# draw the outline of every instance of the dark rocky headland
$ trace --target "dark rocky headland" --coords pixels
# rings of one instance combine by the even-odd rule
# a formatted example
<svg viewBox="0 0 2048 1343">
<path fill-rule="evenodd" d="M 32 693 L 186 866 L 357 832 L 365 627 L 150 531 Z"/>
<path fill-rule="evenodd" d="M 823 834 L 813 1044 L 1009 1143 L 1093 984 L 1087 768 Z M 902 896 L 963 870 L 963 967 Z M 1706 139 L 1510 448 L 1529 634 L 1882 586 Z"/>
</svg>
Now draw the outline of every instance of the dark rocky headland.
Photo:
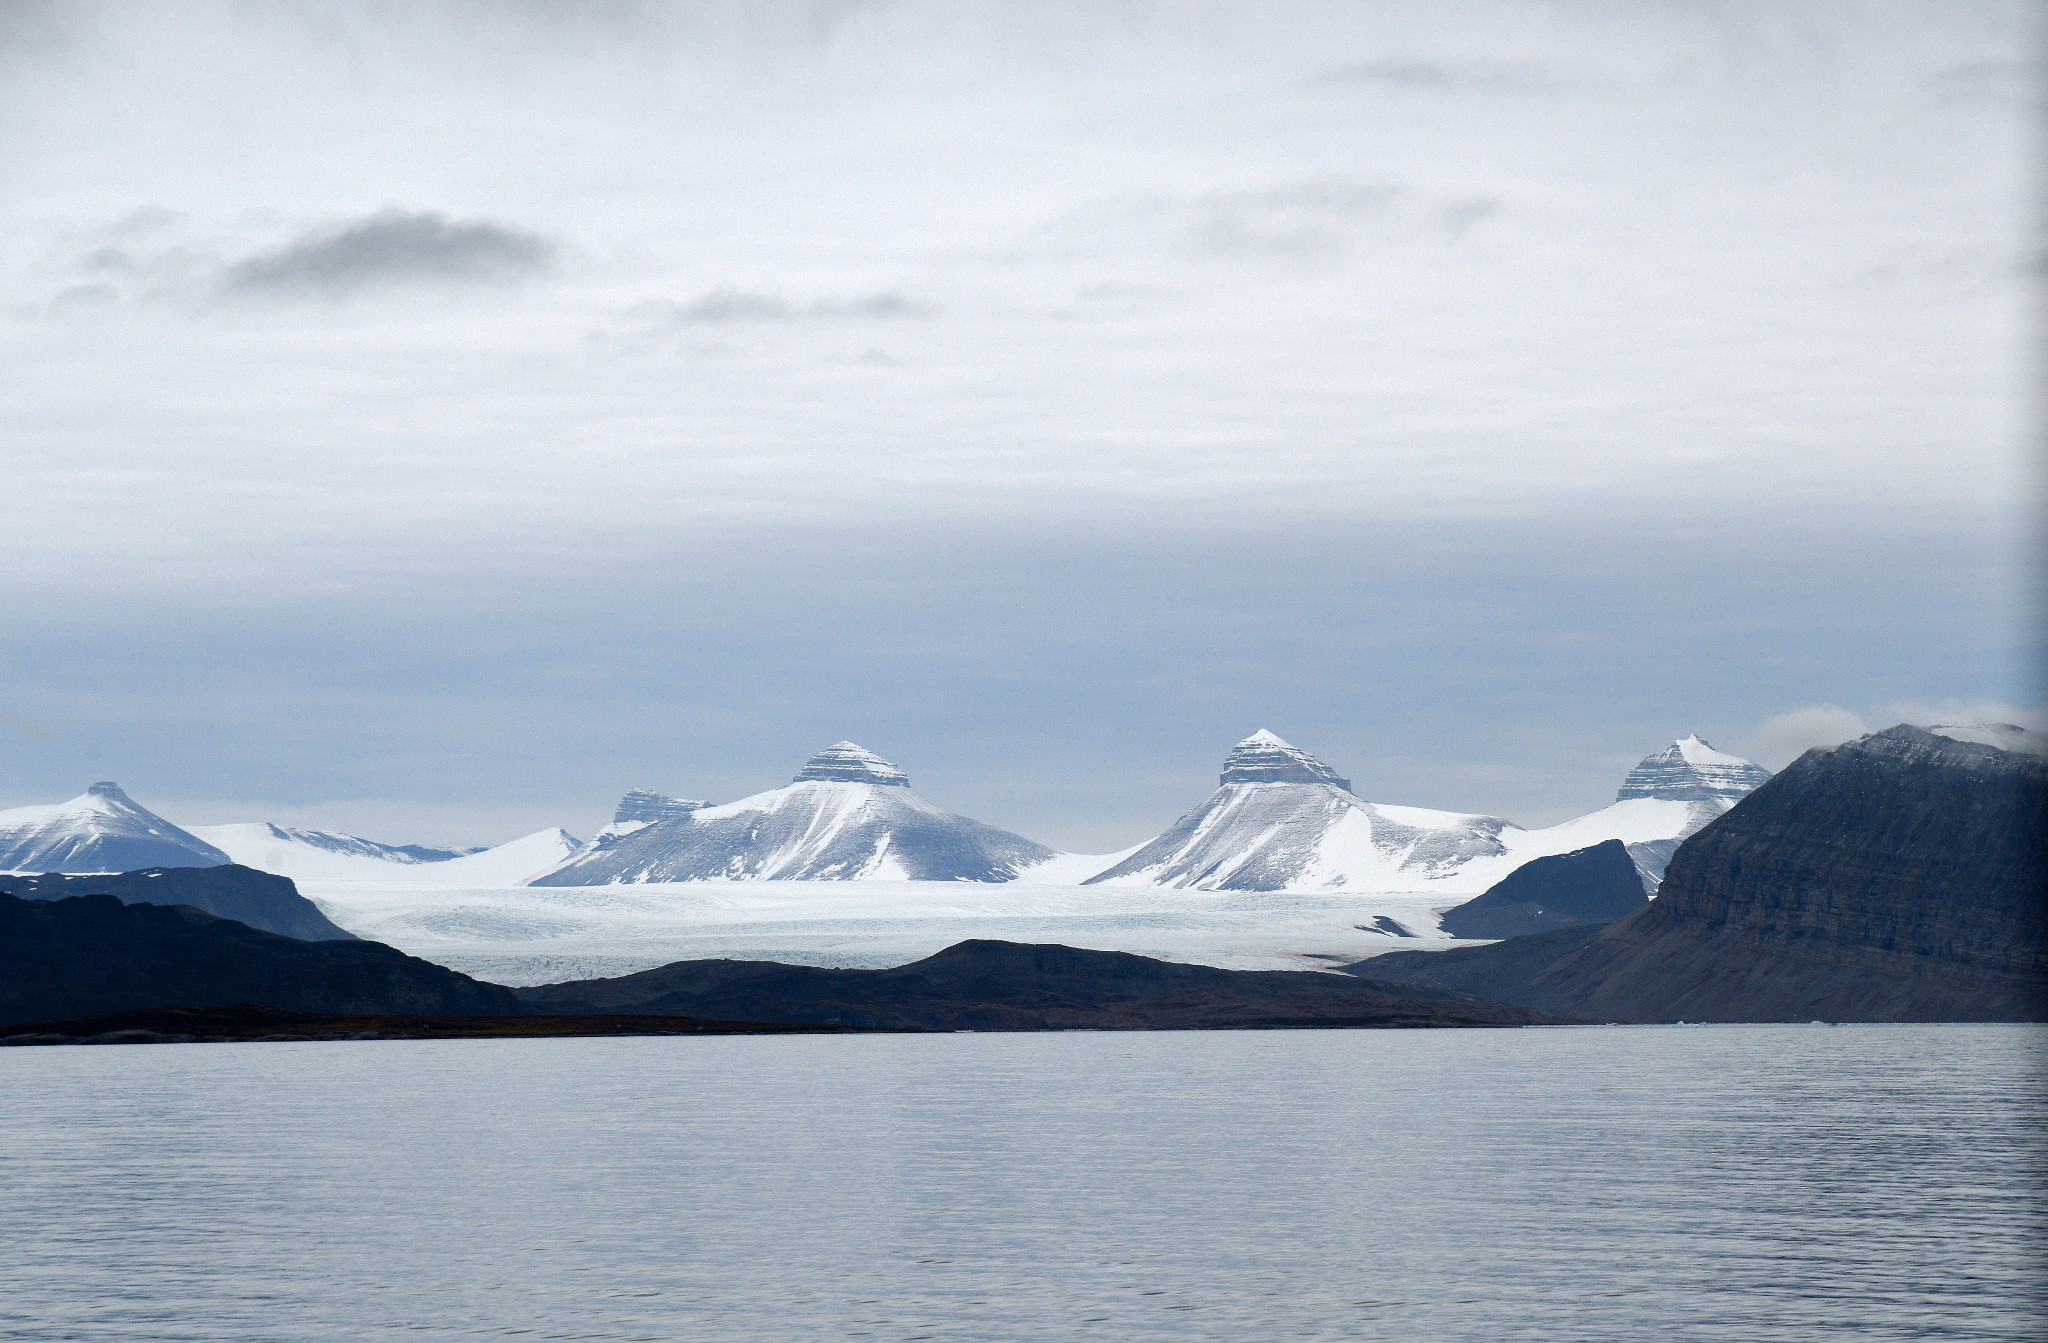
<svg viewBox="0 0 2048 1343">
<path fill-rule="evenodd" d="M 1544 933 L 1482 947 L 1431 953 L 1388 953 L 1351 968 L 1379 980 L 1444 989 L 1582 1019 L 1626 1021 L 1983 1021 L 2048 1019 L 2044 930 L 2048 928 L 2048 760 L 1900 726 L 1830 750 L 1810 751 L 1678 848 L 1654 904 L 1604 927 Z"/>
</svg>

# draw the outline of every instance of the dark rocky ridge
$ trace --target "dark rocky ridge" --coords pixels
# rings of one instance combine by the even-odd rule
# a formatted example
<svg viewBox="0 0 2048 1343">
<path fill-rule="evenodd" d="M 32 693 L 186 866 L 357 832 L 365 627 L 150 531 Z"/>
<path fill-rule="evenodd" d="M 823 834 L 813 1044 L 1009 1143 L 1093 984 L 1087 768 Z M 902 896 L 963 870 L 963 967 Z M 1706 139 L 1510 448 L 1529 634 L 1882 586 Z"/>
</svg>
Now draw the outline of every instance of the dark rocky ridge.
<svg viewBox="0 0 2048 1343">
<path fill-rule="evenodd" d="M 717 1021 L 641 1015 L 517 1016 L 488 1017 L 310 1013 L 253 1005 L 151 1009 L 58 1020 L 26 1022 L 0 1027 L 0 1046 L 32 1045 L 425 1039 L 526 1038 L 650 1035 L 826 1034 L 852 1033 L 856 1028 L 802 1024 Z"/>
<path fill-rule="evenodd" d="M 804 1021 L 911 1030 L 1170 1029 L 1305 1026 L 1381 1027 L 1525 1025 L 1547 1020 L 1543 1015 L 1428 990 L 1419 991 L 1317 972 L 1247 972 L 1165 962 L 1129 954 L 980 940 L 961 943 L 913 964 L 882 970 L 821 969 L 769 962 L 685 961 L 632 975 L 514 990 L 531 1011 L 650 1013 L 763 1021 Z"/>
<path fill-rule="evenodd" d="M 72 875 L 53 873 L 0 877 L 0 892 L 31 900 L 58 900 L 80 895 L 106 894 L 130 904 L 183 905 L 283 936 L 313 941 L 353 940 L 355 936 L 331 922 L 312 901 L 300 894 L 291 879 L 233 864 L 219 866 L 158 868 L 114 874 Z"/>
<path fill-rule="evenodd" d="M 1560 932 L 1440 953 L 1391 953 L 1352 967 L 1377 979 L 1460 992 L 1581 1018 L 1633 1021 L 1971 1021 L 2048 1019 L 2044 933 L 2048 926 L 2048 761 L 1901 725 L 1829 751 L 1810 751 L 1678 849 L 1655 903 L 1604 928 Z"/>
<path fill-rule="evenodd" d="M 1636 863 L 1621 840 L 1611 840 L 1580 850 L 1535 859 L 1516 869 L 1482 895 L 1447 912 L 1441 919 L 1442 931 L 1462 939 L 1503 939 L 1556 929 L 1607 923 L 1642 909 L 1648 902 Z"/>
<path fill-rule="evenodd" d="M 112 895 L 93 894 L 46 901 L 0 895 L 0 1022 L 34 1021 L 140 1009 L 258 1004 L 311 1012 L 458 1015 L 511 1015 L 522 1011 L 513 993 L 367 940 L 305 941 L 263 931 L 186 906 L 125 904 Z"/>
</svg>

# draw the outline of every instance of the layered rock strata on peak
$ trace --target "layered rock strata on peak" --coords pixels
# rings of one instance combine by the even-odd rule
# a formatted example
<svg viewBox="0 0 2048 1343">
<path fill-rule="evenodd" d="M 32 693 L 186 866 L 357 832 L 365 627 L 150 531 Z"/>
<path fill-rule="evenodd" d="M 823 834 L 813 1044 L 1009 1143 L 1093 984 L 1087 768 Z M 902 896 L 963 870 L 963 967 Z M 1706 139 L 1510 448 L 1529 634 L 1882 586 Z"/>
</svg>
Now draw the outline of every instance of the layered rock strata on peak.
<svg viewBox="0 0 2048 1343">
<path fill-rule="evenodd" d="M 1617 794 L 1617 806 L 1647 802 L 1685 804 L 1684 819 L 1660 838 L 1629 843 L 1629 853 L 1635 860 L 1646 891 L 1655 894 L 1672 855 L 1685 839 L 1698 832 L 1771 777 L 1770 771 L 1750 761 L 1718 751 L 1696 735 L 1687 737 L 1644 759 L 1631 770 Z"/>
<path fill-rule="evenodd" d="M 632 790 L 623 795 L 615 812 L 613 825 L 651 824 L 677 817 L 702 808 L 708 805 L 706 801 L 675 798 L 649 790 Z"/>
<path fill-rule="evenodd" d="M 794 777 L 793 782 L 822 781 L 908 787 L 909 781 L 906 773 L 882 758 L 850 741 L 842 741 L 817 752 Z"/>
<path fill-rule="evenodd" d="M 1771 777 L 1770 771 L 1752 762 L 1717 751 L 1697 736 L 1689 736 L 1646 758 L 1630 771 L 1616 795 L 1618 802 L 1640 797 L 1677 801 L 1738 801 Z"/>
<path fill-rule="evenodd" d="M 1975 1021 L 2048 1019 L 2048 760 L 1901 725 L 1830 750 L 1809 751 L 1679 848 L 1653 905 L 1597 931 L 1571 930 L 1433 954 L 1397 953 L 1361 963 L 1357 972 L 1580 1018 L 1631 1021 Z"/>
<path fill-rule="evenodd" d="M 116 783 L 102 781 L 68 802 L 0 810 L 0 871 L 27 872 L 114 873 L 152 867 L 218 866 L 230 862 L 229 855 L 133 802 Z"/>
<path fill-rule="evenodd" d="M 529 885 L 570 886 L 725 879 L 838 880 L 876 879 L 1005 882 L 1056 856 L 1052 850 L 1015 834 L 941 810 L 911 789 L 905 772 L 851 742 L 841 742 L 815 755 L 789 785 L 715 807 L 702 807 L 601 839 Z"/>
<path fill-rule="evenodd" d="M 1317 757 L 1294 746 L 1268 731 L 1262 729 L 1235 745 L 1226 757 L 1219 781 L 1221 785 L 1260 783 L 1326 784 L 1348 792 L 1352 781 L 1342 777 Z"/>
</svg>

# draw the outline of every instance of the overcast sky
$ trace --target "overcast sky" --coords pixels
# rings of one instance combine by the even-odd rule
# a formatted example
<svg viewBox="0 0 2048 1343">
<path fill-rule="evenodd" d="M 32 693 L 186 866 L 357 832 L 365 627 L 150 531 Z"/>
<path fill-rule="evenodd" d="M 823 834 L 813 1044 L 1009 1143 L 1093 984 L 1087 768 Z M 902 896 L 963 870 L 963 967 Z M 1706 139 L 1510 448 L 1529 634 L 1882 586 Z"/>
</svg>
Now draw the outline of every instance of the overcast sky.
<svg viewBox="0 0 2048 1343">
<path fill-rule="evenodd" d="M 349 829 L 389 842 L 491 843 L 552 823 L 586 834 L 629 786 L 721 801 L 784 782 L 812 750 L 849 737 L 899 763 L 934 802 L 1059 846 L 1100 852 L 1139 842 L 1201 798 L 1232 741 L 1264 726 L 1325 757 L 1368 798 L 1549 822 L 1605 804 L 1633 760 L 1690 731 L 1778 766 L 1804 746 L 1912 716 L 2038 714 L 2037 288 L 2038 10 L 2025 3 L 1285 3 L 132 3 L 0 1 L 0 452 L 6 463 L 0 806 L 61 799 L 104 777 L 183 824 L 262 819 Z"/>
</svg>

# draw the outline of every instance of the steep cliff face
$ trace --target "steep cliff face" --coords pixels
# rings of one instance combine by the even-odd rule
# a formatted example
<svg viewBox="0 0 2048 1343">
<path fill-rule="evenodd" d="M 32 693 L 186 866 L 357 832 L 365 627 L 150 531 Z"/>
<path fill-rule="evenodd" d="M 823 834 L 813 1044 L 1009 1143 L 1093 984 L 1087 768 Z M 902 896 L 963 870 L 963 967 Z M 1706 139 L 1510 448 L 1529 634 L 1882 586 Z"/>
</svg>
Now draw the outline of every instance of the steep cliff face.
<svg viewBox="0 0 2048 1343">
<path fill-rule="evenodd" d="M 2014 1020 L 2048 1016 L 2044 992 L 2044 884 L 2048 884 L 2048 760 L 1902 725 L 1831 750 L 1809 752 L 1677 850 L 1656 903 L 1595 933 L 1551 934 L 1470 950 L 1374 958 L 1359 968 L 1371 977 L 1457 990 L 1573 1017 L 1626 1020 Z"/>
<path fill-rule="evenodd" d="M 1710 826 L 1675 855 L 1659 901 L 1665 924 L 1698 923 L 1736 936 L 1790 946 L 1817 944 L 1896 956 L 1928 958 L 2000 974 L 2039 974 L 2042 970 L 2043 827 L 2048 827 L 2048 760 L 1959 741 L 1903 725 L 1828 752 L 1811 752 L 1742 806 L 1741 823 Z"/>
</svg>

